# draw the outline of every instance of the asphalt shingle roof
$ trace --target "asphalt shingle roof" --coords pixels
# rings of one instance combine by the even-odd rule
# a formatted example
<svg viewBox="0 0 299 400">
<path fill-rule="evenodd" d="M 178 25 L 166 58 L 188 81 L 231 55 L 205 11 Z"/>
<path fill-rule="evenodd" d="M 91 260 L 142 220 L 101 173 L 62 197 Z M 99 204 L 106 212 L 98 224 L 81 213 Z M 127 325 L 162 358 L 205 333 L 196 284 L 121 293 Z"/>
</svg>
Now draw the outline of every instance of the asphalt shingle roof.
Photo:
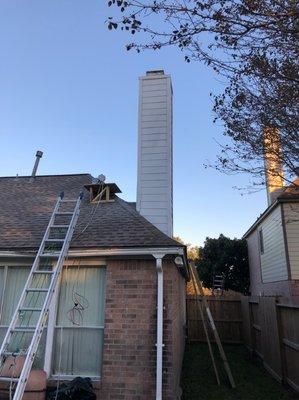
<svg viewBox="0 0 299 400">
<path fill-rule="evenodd" d="M 60 192 L 64 190 L 65 198 L 76 198 L 83 187 L 92 182 L 92 176 L 88 174 L 76 174 L 72 175 L 60 175 L 38 176 L 32 180 L 28 177 L 0 177 L 0 250 L 26 250 L 38 248 L 53 210 L 54 205 Z M 139 214 L 131 203 L 116 197 L 115 202 L 101 203 L 96 206 L 90 203 L 88 190 L 84 189 L 84 197 L 82 202 L 80 215 L 71 245 L 72 248 L 91 248 L 152 247 L 182 246 L 181 244 L 168 237 Z"/>
<path fill-rule="evenodd" d="M 282 193 L 278 196 L 278 200 L 281 199 L 286 200 L 291 199 L 299 199 L 299 177 L 294 180 L 292 185 L 287 186 Z"/>
</svg>

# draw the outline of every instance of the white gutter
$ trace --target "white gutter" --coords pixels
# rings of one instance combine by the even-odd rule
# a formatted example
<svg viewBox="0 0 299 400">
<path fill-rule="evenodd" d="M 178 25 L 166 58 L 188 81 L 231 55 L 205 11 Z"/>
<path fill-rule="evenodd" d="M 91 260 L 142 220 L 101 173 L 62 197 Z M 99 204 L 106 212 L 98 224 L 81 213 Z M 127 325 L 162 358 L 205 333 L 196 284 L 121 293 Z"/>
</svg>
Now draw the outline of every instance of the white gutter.
<svg viewBox="0 0 299 400">
<path fill-rule="evenodd" d="M 162 400 L 162 391 L 163 361 L 163 346 L 164 348 L 163 339 L 163 276 L 162 259 L 164 256 L 164 254 L 158 254 L 152 254 L 156 259 L 157 281 L 157 332 L 156 355 L 156 400 Z"/>
<path fill-rule="evenodd" d="M 101 249 L 89 250 L 87 249 L 69 250 L 68 257 L 81 257 L 104 256 L 135 255 L 142 255 L 167 254 L 180 255 L 184 256 L 184 249 L 181 247 L 166 247 L 156 248 L 133 248 L 105 249 Z M 36 252 L 29 253 L 25 253 L 10 251 L 0 251 L 0 257 L 35 257 Z"/>
</svg>

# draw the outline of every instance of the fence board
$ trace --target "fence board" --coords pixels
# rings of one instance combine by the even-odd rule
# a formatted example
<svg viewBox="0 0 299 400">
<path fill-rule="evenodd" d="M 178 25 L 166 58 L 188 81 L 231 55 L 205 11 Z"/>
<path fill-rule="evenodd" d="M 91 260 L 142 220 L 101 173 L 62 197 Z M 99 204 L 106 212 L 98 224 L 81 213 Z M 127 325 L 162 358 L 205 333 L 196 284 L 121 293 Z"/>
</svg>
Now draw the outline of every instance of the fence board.
<svg viewBox="0 0 299 400">
<path fill-rule="evenodd" d="M 299 392 L 299 304 L 289 299 L 285 299 L 273 297 L 242 298 L 242 305 L 244 334 L 244 338 L 246 345 L 262 358 L 265 368 L 278 380 L 287 383 L 297 391 Z"/>
<path fill-rule="evenodd" d="M 242 320 L 241 302 L 240 298 L 232 297 L 207 297 L 208 304 L 220 337 L 221 341 L 225 343 L 243 343 Z M 203 326 L 197 303 L 196 296 L 187 296 L 187 309 L 188 331 L 188 341 L 206 341 Z M 213 336 L 209 330 L 209 333 L 212 341 L 213 340 Z M 201 298 L 199 298 L 200 303 L 201 305 Z M 209 329 L 210 329 L 209 324 L 207 324 Z"/>
<path fill-rule="evenodd" d="M 224 343 L 245 343 L 247 347 L 257 354 L 261 358 L 266 369 L 278 380 L 288 384 L 299 392 L 299 302 L 292 301 L 288 299 L 267 296 L 257 297 L 247 297 L 243 296 L 239 298 L 217 297 L 210 296 L 207 300 L 221 339 Z M 187 305 L 188 337 L 189 341 L 206 341 L 195 296 L 187 296 Z"/>
<path fill-rule="evenodd" d="M 289 304 L 278 304 L 278 307 L 280 315 L 281 326 L 282 344 L 281 348 L 283 353 L 283 359 L 285 364 L 284 368 L 285 378 L 286 382 L 296 390 L 299 391 L 299 304 L 292 304 L 292 306 Z"/>
<path fill-rule="evenodd" d="M 281 365 L 280 343 L 279 336 L 279 332 L 277 328 L 277 316 L 276 297 L 261 297 L 259 304 L 260 309 L 259 311 L 260 315 L 261 333 L 261 351 L 263 358 L 263 362 L 265 366 L 272 374 L 277 380 L 281 381 L 282 374 Z"/>
</svg>

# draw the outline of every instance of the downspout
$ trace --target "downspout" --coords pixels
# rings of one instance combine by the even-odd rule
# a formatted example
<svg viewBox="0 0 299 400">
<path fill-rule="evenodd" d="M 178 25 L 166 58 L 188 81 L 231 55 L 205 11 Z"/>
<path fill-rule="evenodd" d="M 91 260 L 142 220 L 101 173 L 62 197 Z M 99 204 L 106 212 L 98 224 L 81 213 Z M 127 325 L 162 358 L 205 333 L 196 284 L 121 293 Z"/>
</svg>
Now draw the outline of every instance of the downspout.
<svg viewBox="0 0 299 400">
<path fill-rule="evenodd" d="M 156 400 L 162 400 L 162 386 L 163 364 L 163 304 L 163 276 L 162 259 L 164 255 L 154 254 L 154 256 L 156 259 L 157 281 L 157 331 L 156 354 Z"/>
</svg>

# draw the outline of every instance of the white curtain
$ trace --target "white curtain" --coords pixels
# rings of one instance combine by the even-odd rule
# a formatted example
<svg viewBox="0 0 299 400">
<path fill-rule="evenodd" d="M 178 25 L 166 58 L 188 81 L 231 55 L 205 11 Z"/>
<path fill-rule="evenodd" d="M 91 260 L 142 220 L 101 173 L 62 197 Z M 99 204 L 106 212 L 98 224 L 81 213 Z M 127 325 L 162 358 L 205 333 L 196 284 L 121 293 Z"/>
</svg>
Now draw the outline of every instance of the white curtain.
<svg viewBox="0 0 299 400">
<path fill-rule="evenodd" d="M 53 356 L 53 366 L 52 371 L 54 375 L 63 375 L 100 376 L 102 359 L 104 315 L 105 289 L 105 268 L 80 266 L 81 267 L 66 267 L 63 272 L 60 289 L 55 332 Z"/>
<path fill-rule="evenodd" d="M 1 318 L 0 325 L 9 325 L 11 319 L 16 307 L 23 289 L 30 270 L 30 268 L 26 267 L 9 267 L 7 270 L 6 284 L 4 290 L 4 299 Z"/>
<path fill-rule="evenodd" d="M 20 267 L 14 266 L 7 268 L 7 274 L 4 288 L 4 268 L 0 268 L 0 300 L 1 298 L 1 292 L 3 297 L 1 314 L 0 317 L 0 342 L 1 344 L 16 307 L 30 271 L 30 267 Z M 33 335 L 20 332 L 13 335 L 13 339 L 10 344 L 9 351 L 18 351 L 27 349 L 32 336 Z M 18 323 L 19 326 L 34 326 L 37 320 L 38 313 L 27 312 L 20 316 Z M 46 332 L 44 332 L 34 363 L 34 368 L 43 368 L 43 364 Z M 39 307 L 42 303 L 44 294 L 36 293 L 32 293 L 27 296 L 25 305 L 29 307 Z M 33 282 L 33 286 L 43 286 L 44 282 L 40 281 L 41 282 Z"/>
</svg>

